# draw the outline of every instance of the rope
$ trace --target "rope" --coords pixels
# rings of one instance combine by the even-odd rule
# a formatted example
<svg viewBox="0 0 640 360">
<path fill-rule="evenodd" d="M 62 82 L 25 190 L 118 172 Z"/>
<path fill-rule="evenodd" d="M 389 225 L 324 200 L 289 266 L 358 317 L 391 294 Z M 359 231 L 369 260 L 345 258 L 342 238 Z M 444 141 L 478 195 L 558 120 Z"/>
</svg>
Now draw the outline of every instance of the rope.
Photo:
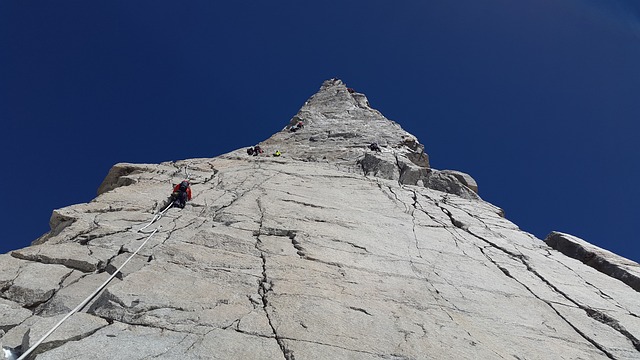
<svg viewBox="0 0 640 360">
<path fill-rule="evenodd" d="M 138 232 L 142 232 L 145 233 L 143 230 L 150 226 L 152 224 L 156 221 L 160 219 L 168 209 L 170 209 L 173 204 L 174 203 L 170 201 L 166 208 L 162 210 L 162 211 L 155 215 L 154 216 L 152 220 L 146 225 L 138 230 Z"/>
<path fill-rule="evenodd" d="M 107 280 L 90 295 L 82 302 L 57 323 L 54 327 L 50 330 L 41 338 L 24 353 L 16 360 L 23 360 L 32 352 L 65 321 L 71 316 L 82 308 L 102 290 L 106 287 L 106 286 L 122 269 L 142 248 L 148 241 L 161 227 L 160 226 L 154 230 L 138 248 Z"/>
<path fill-rule="evenodd" d="M 24 353 L 16 360 L 23 360 L 41 344 L 48 337 L 70 317 L 81 309 L 101 291 L 105 288 L 108 284 L 124 267 L 142 248 L 148 241 L 162 226 L 161 225 L 152 231 L 142 244 L 138 248 L 108 279 L 91 294 L 76 307 L 72 310 L 51 329 Z M 151 221 L 146 225 L 138 230 L 139 232 L 147 233 L 142 231 L 158 220 L 172 207 L 173 202 L 170 202 L 162 211 L 155 215 Z M 189 176 L 186 165 L 184 169 L 188 179 Z"/>
</svg>

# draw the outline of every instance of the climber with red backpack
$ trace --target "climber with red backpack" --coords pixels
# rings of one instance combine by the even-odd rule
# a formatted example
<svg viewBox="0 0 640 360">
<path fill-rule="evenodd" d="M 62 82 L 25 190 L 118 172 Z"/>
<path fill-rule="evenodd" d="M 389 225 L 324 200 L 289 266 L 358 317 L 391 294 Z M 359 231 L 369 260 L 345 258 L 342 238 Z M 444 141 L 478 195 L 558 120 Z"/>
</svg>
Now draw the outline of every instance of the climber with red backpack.
<svg viewBox="0 0 640 360">
<path fill-rule="evenodd" d="M 183 180 L 182 182 L 174 186 L 173 191 L 171 195 L 171 199 L 173 202 L 173 207 L 184 208 L 188 200 L 191 200 L 192 196 L 189 180 Z"/>
</svg>

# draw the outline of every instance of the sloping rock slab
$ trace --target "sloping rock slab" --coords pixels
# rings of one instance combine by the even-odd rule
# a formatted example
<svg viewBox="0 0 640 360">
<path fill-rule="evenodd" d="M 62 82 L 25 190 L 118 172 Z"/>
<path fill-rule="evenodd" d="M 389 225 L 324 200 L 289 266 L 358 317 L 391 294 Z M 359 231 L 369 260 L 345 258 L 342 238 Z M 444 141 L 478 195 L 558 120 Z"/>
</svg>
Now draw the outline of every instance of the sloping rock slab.
<svg viewBox="0 0 640 360">
<path fill-rule="evenodd" d="M 552 232 L 544 240 L 546 244 L 567 256 L 574 258 L 588 265 L 601 272 L 621 281 L 631 287 L 640 293 L 640 268 L 638 264 L 632 261 L 620 256 L 592 245 L 585 241 L 574 236 L 558 232 Z"/>
<path fill-rule="evenodd" d="M 3 296 L 8 299 L 16 302 L 26 307 L 33 306 L 46 301 L 50 299 L 59 288 L 64 279 L 72 273 L 72 270 L 60 265 L 50 265 L 38 263 L 27 263 L 21 267 L 19 275 L 12 281 L 12 285 L 4 292 Z"/>
<path fill-rule="evenodd" d="M 51 245 L 45 244 L 37 246 L 33 246 L 11 252 L 13 256 L 17 258 L 49 264 L 59 264 L 69 268 L 76 269 L 85 272 L 92 272 L 97 270 L 100 263 L 105 262 L 109 257 L 113 255 L 111 251 L 97 247 L 90 249 L 86 246 L 75 243 L 62 243 L 64 244 Z"/>
<path fill-rule="evenodd" d="M 153 359 L 180 359 L 184 360 L 193 359 L 243 359 L 247 360 L 282 359 L 283 355 L 275 339 L 247 335 L 231 330 L 211 330 L 206 335 L 201 336 L 142 326 L 133 326 L 117 322 L 100 330 L 93 336 L 80 341 L 67 343 L 63 346 L 38 356 L 38 360 L 79 359 L 86 359 L 89 353 L 92 360 L 102 360 L 125 359 L 130 360 Z"/>
<path fill-rule="evenodd" d="M 76 341 L 91 335 L 99 329 L 108 325 L 106 320 L 84 313 L 76 313 L 70 317 L 31 353 L 35 355 L 58 347 L 69 341 Z M 66 315 L 60 315 L 55 317 L 43 318 L 31 326 L 30 330 L 25 333 L 22 343 L 22 349 L 25 351 L 31 347 Z"/>
<path fill-rule="evenodd" d="M 0 324 L 0 330 L 5 331 L 5 332 L 21 323 L 32 315 L 31 311 L 23 308 L 18 304 L 14 302 L 0 298 L 0 313 L 2 317 L 2 324 Z"/>
</svg>

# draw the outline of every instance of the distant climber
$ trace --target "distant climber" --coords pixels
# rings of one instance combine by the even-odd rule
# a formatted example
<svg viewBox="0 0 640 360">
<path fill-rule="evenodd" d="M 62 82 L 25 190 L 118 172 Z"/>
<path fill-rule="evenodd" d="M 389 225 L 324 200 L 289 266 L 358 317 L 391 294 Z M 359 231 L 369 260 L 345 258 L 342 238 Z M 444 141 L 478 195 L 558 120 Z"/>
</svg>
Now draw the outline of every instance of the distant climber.
<svg viewBox="0 0 640 360">
<path fill-rule="evenodd" d="M 378 144 L 374 142 L 369 145 L 369 149 L 373 151 L 380 152 L 381 152 L 381 149 Z"/>
<path fill-rule="evenodd" d="M 347 88 L 347 91 L 352 94 L 356 92 L 353 88 Z"/>
<path fill-rule="evenodd" d="M 171 199 L 174 207 L 183 208 L 185 207 L 187 201 L 191 200 L 192 194 L 189 181 L 184 179 L 182 182 L 174 186 L 173 191 L 171 195 Z"/>
<path fill-rule="evenodd" d="M 295 132 L 303 128 L 304 124 L 302 121 L 298 121 L 298 123 L 290 128 L 291 133 L 292 132 Z"/>
<path fill-rule="evenodd" d="M 274 157 L 278 157 L 281 156 L 281 152 L 279 150 L 275 150 L 277 151 L 273 154 Z"/>
<path fill-rule="evenodd" d="M 248 148 L 247 150 L 247 154 L 251 156 L 257 156 L 262 153 L 263 153 L 263 151 L 259 145 L 256 145 L 256 146 Z"/>
</svg>

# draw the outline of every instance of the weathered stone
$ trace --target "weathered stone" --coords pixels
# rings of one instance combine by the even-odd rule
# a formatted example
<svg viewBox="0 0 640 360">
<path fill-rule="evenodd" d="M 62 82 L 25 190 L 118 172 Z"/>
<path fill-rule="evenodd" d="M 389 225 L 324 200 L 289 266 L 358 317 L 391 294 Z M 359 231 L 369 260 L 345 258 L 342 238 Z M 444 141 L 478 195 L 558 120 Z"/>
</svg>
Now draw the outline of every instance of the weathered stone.
<svg viewBox="0 0 640 360">
<path fill-rule="evenodd" d="M 637 265 L 562 234 L 541 241 L 504 218 L 503 210 L 478 198 L 476 182 L 464 172 L 430 169 L 424 144 L 370 107 L 365 95 L 349 90 L 340 80 L 330 80 L 310 98 L 284 129 L 260 144 L 266 153 L 249 157 L 243 148 L 212 159 L 193 159 L 155 165 L 118 164 L 110 171 L 94 201 L 57 210 L 49 237 L 42 238 L 45 245 L 19 250 L 16 256 L 42 262 L 59 262 L 82 270 L 90 273 L 0 255 L 0 290 L 3 298 L 14 299 L 8 311 L 16 311 L 17 320 L 4 321 L 8 346 L 19 346 L 25 333 L 46 316 L 61 315 L 81 301 L 146 241 L 146 245 L 84 310 L 113 324 L 82 332 L 83 339 L 66 341 L 76 335 L 64 333 L 56 348 L 40 352 L 37 359 L 147 359 L 151 358 L 212 359 L 395 359 L 635 359 L 640 355 L 640 303 L 632 281 L 611 280 L 624 269 L 624 280 L 637 275 Z M 170 209 L 158 219 L 174 184 L 187 177 L 192 181 L 193 198 L 184 209 Z M 591 253 L 602 257 L 593 268 L 590 260 L 576 255 Z M 30 316 L 15 304 L 32 307 L 43 301 Z M 47 276 L 34 280 L 35 269 L 46 268 Z M 374 141 L 382 147 L 379 153 L 368 148 Z M 34 293 L 18 296 L 16 290 L 25 288 Z M 301 120 L 305 124 L 301 129 L 289 130 Z M 267 156 L 277 150 L 283 152 L 280 157 Z"/>
<path fill-rule="evenodd" d="M 580 261 L 590 266 L 599 271 L 623 282 L 640 293 L 640 265 L 634 262 L 605 250 L 592 245 L 585 241 L 574 236 L 558 232 L 552 232 L 545 239 L 546 244 L 564 254 Z"/>
<path fill-rule="evenodd" d="M 5 333 L 21 323 L 32 315 L 32 312 L 28 310 L 21 307 L 18 303 L 0 298 L 0 314 L 2 314 L 2 321 L 0 324 L 0 331 L 5 332 Z M 2 336 L 0 334 L 0 339 Z"/>
<path fill-rule="evenodd" d="M 76 269 L 85 272 L 92 272 L 97 270 L 100 263 L 104 263 L 114 254 L 106 249 L 94 247 L 93 249 L 75 243 L 64 243 L 57 245 L 50 245 L 46 244 L 34 246 L 14 251 L 10 254 L 16 258 L 48 264 L 59 264 L 69 268 Z"/>
<path fill-rule="evenodd" d="M 27 262 L 16 259 L 12 257 L 8 254 L 0 254 L 0 293 L 4 291 L 9 288 L 18 275 L 20 271 L 21 266 L 27 263 Z"/>
<path fill-rule="evenodd" d="M 126 265 L 120 271 L 116 276 L 120 279 L 122 279 L 130 274 L 135 272 L 143 268 L 147 264 L 151 261 L 152 257 L 151 255 L 146 256 L 136 255 L 130 259 Z M 105 271 L 109 274 L 113 274 L 131 257 L 132 253 L 125 252 L 114 257 L 108 264 L 105 268 Z"/>
<path fill-rule="evenodd" d="M 80 358 L 85 356 L 87 348 L 101 350 L 92 354 L 91 358 L 97 360 L 127 359 L 138 360 L 153 358 L 178 359 L 201 359 L 224 360 L 232 358 L 253 360 L 274 359 L 282 358 L 282 353 L 275 340 L 258 336 L 252 336 L 229 330 L 210 329 L 207 334 L 201 336 L 145 327 L 128 325 L 116 322 L 112 325 L 98 331 L 95 335 L 76 342 L 70 342 L 58 348 L 43 354 L 39 355 L 38 359 L 51 360 L 63 358 Z"/>
<path fill-rule="evenodd" d="M 442 172 L 446 174 L 452 175 L 462 183 L 470 189 L 477 194 L 478 192 L 478 186 L 476 182 L 470 175 L 463 172 L 451 170 L 443 170 Z"/>
<path fill-rule="evenodd" d="M 106 320 L 84 313 L 75 313 L 70 317 L 44 341 L 32 352 L 32 356 L 58 347 L 70 341 L 76 341 L 91 335 L 99 329 L 108 325 Z M 54 327 L 65 315 L 60 315 L 54 317 L 42 318 L 31 326 L 24 335 L 21 346 L 24 352 L 37 342 L 44 335 Z"/>
<path fill-rule="evenodd" d="M 32 307 L 41 303 L 48 301 L 59 288 L 64 279 L 71 274 L 72 270 L 60 265 L 48 265 L 35 262 L 31 262 L 21 266 L 19 270 L 19 273 L 7 290 L 3 292 L 3 297 L 18 303 L 26 307 Z"/>
<path fill-rule="evenodd" d="M 118 187 L 131 185 L 137 182 L 134 179 L 128 176 L 130 175 L 142 172 L 150 168 L 143 166 L 145 165 L 137 164 L 119 163 L 113 166 L 99 187 L 97 193 L 99 195 L 112 190 Z"/>
<path fill-rule="evenodd" d="M 47 302 L 36 308 L 36 313 L 42 316 L 49 317 L 61 314 L 66 314 L 73 309 L 95 291 L 97 287 L 103 283 L 109 278 L 110 274 L 106 272 L 96 274 L 85 274 L 71 282 L 66 283 L 73 275 L 68 278 L 62 288 Z M 89 308 L 95 300 L 95 299 L 88 303 L 85 308 Z M 119 280 L 115 279 L 111 281 L 111 285 Z"/>
<path fill-rule="evenodd" d="M 2 345 L 10 348 L 15 349 L 19 352 L 21 348 L 22 341 L 24 337 L 25 333 L 29 331 L 30 327 L 42 319 L 42 317 L 35 315 L 29 317 L 22 322 L 16 326 L 7 331 L 0 339 Z M 5 360 L 1 357 L 0 355 L 0 359 Z"/>
</svg>

